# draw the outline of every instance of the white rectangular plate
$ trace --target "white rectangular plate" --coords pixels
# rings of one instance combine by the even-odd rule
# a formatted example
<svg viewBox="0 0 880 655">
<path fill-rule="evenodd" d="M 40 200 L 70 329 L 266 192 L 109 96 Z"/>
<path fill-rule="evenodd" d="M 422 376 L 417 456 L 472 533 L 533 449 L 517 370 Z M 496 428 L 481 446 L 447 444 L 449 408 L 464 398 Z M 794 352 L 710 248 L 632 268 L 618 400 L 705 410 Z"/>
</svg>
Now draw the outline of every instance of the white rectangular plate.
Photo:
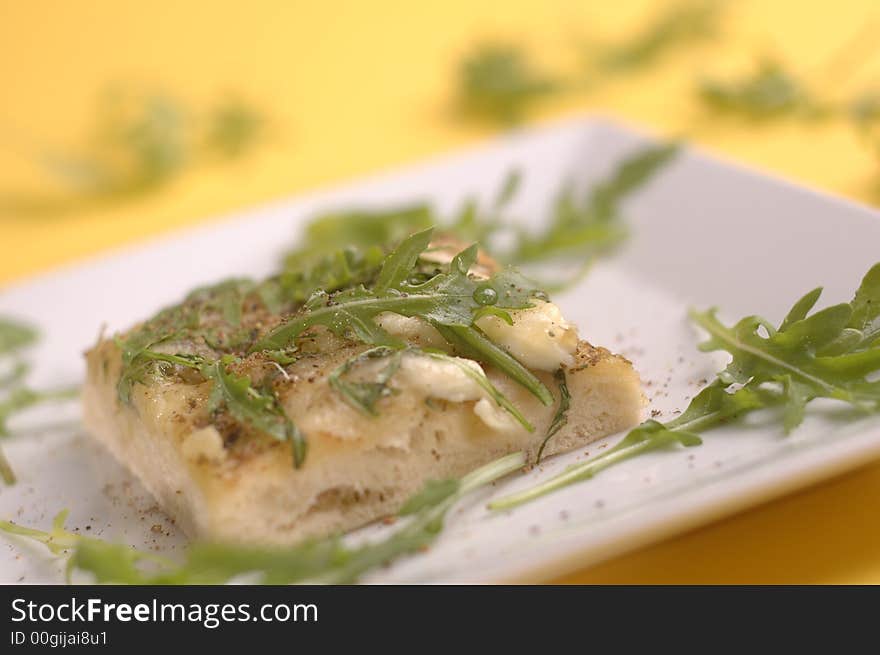
<svg viewBox="0 0 880 655">
<path fill-rule="evenodd" d="M 799 295 L 820 284 L 826 287 L 824 302 L 847 301 L 862 275 L 880 256 L 880 221 L 876 212 L 687 151 L 626 205 L 632 236 L 615 255 L 598 263 L 582 283 L 556 298 L 568 318 L 578 324 L 583 337 L 631 357 L 642 376 L 651 407 L 670 419 L 724 363 L 724 357 L 697 353 L 698 335 L 685 318 L 687 307 L 718 304 L 726 320 L 757 312 L 776 322 Z M 835 405 L 817 405 L 794 435 L 784 438 L 778 425 L 755 421 L 710 432 L 700 448 L 645 455 L 512 512 L 490 515 L 485 500 L 523 488 L 614 442 L 614 437 L 546 462 L 538 470 L 518 475 L 466 500 L 449 516 L 447 528 L 429 551 L 368 576 L 370 582 L 466 582 L 535 581 L 616 555 L 841 472 L 880 454 L 880 421 L 874 417 L 854 418 Z M 103 323 L 110 332 L 123 328 L 181 297 L 191 287 L 234 275 L 269 274 L 284 249 L 315 211 L 347 205 L 375 205 L 424 198 L 451 212 L 467 194 L 489 199 L 510 167 L 521 169 L 524 182 L 512 209 L 532 226 L 545 215 L 556 190 L 568 178 L 585 185 L 607 173 L 622 156 L 645 144 L 645 137 L 604 121 L 579 120 L 518 134 L 479 148 L 336 189 L 261 208 L 37 277 L 0 293 L 0 312 L 33 321 L 45 335 L 33 352 L 35 385 L 75 383 L 83 376 L 82 351 L 93 343 Z M 15 487 L 0 489 L 0 517 L 45 527 L 58 509 L 71 508 L 70 524 L 91 535 L 165 552 L 179 551 L 185 541 L 141 486 L 79 428 L 76 408 L 36 411 L 14 423 L 18 436 L 6 442 L 7 452 L 21 479 Z M 32 544 L 4 537 L 0 549 L 0 583 L 44 583 L 61 581 L 61 565 Z M 365 533 L 381 533 L 387 526 L 372 526 Z"/>
</svg>

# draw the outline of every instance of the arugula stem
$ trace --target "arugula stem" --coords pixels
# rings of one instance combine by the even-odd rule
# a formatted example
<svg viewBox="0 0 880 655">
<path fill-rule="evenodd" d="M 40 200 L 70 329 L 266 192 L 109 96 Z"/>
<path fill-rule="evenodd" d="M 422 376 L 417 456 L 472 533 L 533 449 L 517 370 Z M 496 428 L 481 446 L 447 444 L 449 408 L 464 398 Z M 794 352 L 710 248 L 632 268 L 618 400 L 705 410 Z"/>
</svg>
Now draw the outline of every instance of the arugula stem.
<svg viewBox="0 0 880 655">
<path fill-rule="evenodd" d="M 671 431 L 676 432 L 697 432 L 709 428 L 726 419 L 731 418 L 724 410 L 717 410 L 689 420 L 682 420 L 684 415 L 672 420 L 664 425 Z M 750 410 L 748 409 L 740 409 L 738 416 Z"/>
<path fill-rule="evenodd" d="M 560 367 L 554 374 L 559 393 L 559 401 L 557 409 L 545 436 L 538 450 L 535 460 L 536 465 L 540 463 L 542 459 L 543 453 L 551 438 L 563 427 L 567 424 L 568 419 L 567 415 L 570 408 L 571 396 L 567 384 L 564 368 Z"/>
<path fill-rule="evenodd" d="M 456 495 L 458 497 L 507 475 L 523 467 L 526 461 L 524 452 L 520 451 L 498 459 L 470 472 L 461 479 L 459 489 Z"/>
<path fill-rule="evenodd" d="M 422 511 L 403 527 L 382 541 L 368 544 L 356 550 L 350 560 L 341 568 L 305 581 L 307 583 L 330 584 L 342 584 L 354 582 L 365 572 L 389 562 L 397 557 L 418 551 L 433 541 L 442 529 L 442 522 L 448 511 L 468 493 L 493 482 L 521 468 L 526 462 L 525 452 L 520 451 L 500 458 L 473 471 L 461 478 L 457 491 L 437 504 Z"/>
<path fill-rule="evenodd" d="M 179 355 L 166 354 L 151 350 L 144 350 L 140 356 L 150 360 L 161 361 L 186 367 L 199 370 L 204 363 L 202 358 L 192 357 L 192 358 Z"/>
<path fill-rule="evenodd" d="M 621 443 L 607 451 L 587 461 L 571 466 L 558 475 L 545 482 L 489 503 L 488 508 L 493 511 L 508 510 L 524 504 L 571 484 L 591 478 L 601 471 L 621 461 L 657 448 L 661 445 L 651 439 L 631 444 Z"/>
<path fill-rule="evenodd" d="M 590 478 L 603 469 L 627 458 L 675 443 L 688 447 L 702 443 L 698 433 L 756 410 L 783 405 L 783 426 L 787 434 L 802 421 L 806 404 L 817 397 L 827 397 L 846 401 L 855 406 L 875 411 L 880 410 L 880 385 L 864 376 L 876 373 L 880 360 L 875 342 L 865 348 L 865 334 L 875 334 L 880 324 L 880 264 L 875 264 L 864 277 L 851 303 L 836 305 L 809 315 L 822 290 L 812 290 L 795 303 L 778 329 L 759 316 L 746 317 L 730 328 L 719 323 L 712 310 L 702 314 L 691 309 L 690 318 L 711 336 L 702 346 L 702 350 L 726 350 L 734 359 L 726 370 L 735 373 L 728 376 L 720 375 L 693 397 L 684 413 L 664 425 L 650 418 L 632 430 L 611 449 L 589 460 L 569 467 L 555 477 L 490 504 L 492 510 L 510 509 L 573 483 Z M 803 369 L 802 362 L 816 362 L 816 350 L 830 345 L 833 353 L 818 358 L 829 372 L 827 381 Z M 769 338 L 757 333 L 761 326 L 767 330 Z M 871 404 L 858 402 L 863 398 Z"/>
<path fill-rule="evenodd" d="M 521 425 L 529 432 L 533 432 L 534 428 L 525 417 L 491 382 L 483 372 L 477 372 L 457 358 L 441 352 L 435 352 L 428 350 L 416 350 L 417 354 L 441 361 L 451 363 L 473 380 L 484 390 L 489 394 L 496 404 L 507 412 Z"/>
<path fill-rule="evenodd" d="M 23 362 L 17 362 L 10 371 L 0 378 L 0 389 L 4 389 L 12 386 L 20 382 L 25 376 L 29 369 L 28 365 Z"/>
<path fill-rule="evenodd" d="M 79 387 L 70 387 L 43 391 L 35 391 L 28 388 L 16 388 L 0 403 L 0 439 L 9 436 L 6 421 L 10 416 L 43 402 L 62 401 L 76 397 L 80 391 Z M 0 448 L 0 478 L 7 486 L 16 483 L 16 477 L 10 463 Z"/>
<path fill-rule="evenodd" d="M 503 372 L 526 389 L 541 401 L 546 406 L 553 404 L 554 400 L 552 393 L 538 378 L 507 352 L 497 346 L 476 329 L 464 326 L 446 326 L 433 324 L 443 337 L 453 345 L 460 348 L 465 356 L 485 360 Z"/>
<path fill-rule="evenodd" d="M 340 306 L 330 305 L 309 311 L 306 315 L 295 319 L 283 324 L 270 332 L 262 339 L 257 342 L 249 349 L 250 354 L 264 350 L 282 350 L 289 347 L 296 338 L 309 324 L 316 323 L 315 317 L 327 316 L 331 317 L 340 312 Z M 406 294 L 408 295 L 388 298 L 369 298 L 347 301 L 343 310 L 349 313 L 362 307 L 369 308 L 376 314 L 384 312 L 398 313 L 404 316 L 411 316 L 415 314 L 414 307 L 421 311 L 429 311 L 434 305 L 437 299 L 433 296 L 424 294 Z"/>
<path fill-rule="evenodd" d="M 16 483 L 16 476 L 2 448 L 0 448 L 0 477 L 5 484 L 10 486 Z"/>
<path fill-rule="evenodd" d="M 261 574 L 263 584 L 319 583 L 324 584 L 354 583 L 365 573 L 401 557 L 421 551 L 440 535 L 447 512 L 467 494 L 521 468 L 525 462 L 525 453 L 517 452 L 495 460 L 457 480 L 447 480 L 452 486 L 448 493 L 425 499 L 424 494 L 430 483 L 409 500 L 422 496 L 421 504 L 410 513 L 401 508 L 402 527 L 379 539 L 353 548 L 346 547 L 338 536 L 310 541 L 284 548 L 263 548 L 214 544 L 191 544 L 182 565 L 160 555 L 132 548 L 125 544 L 107 542 L 74 533 L 63 527 L 68 513 L 64 509 L 55 518 L 49 531 L 38 530 L 0 520 L 0 531 L 40 541 L 54 555 L 68 555 L 67 572 L 77 570 L 92 574 L 97 583 L 162 584 L 221 584 L 240 574 Z M 159 571 L 145 569 L 140 565 L 147 560 L 159 565 Z"/>
</svg>

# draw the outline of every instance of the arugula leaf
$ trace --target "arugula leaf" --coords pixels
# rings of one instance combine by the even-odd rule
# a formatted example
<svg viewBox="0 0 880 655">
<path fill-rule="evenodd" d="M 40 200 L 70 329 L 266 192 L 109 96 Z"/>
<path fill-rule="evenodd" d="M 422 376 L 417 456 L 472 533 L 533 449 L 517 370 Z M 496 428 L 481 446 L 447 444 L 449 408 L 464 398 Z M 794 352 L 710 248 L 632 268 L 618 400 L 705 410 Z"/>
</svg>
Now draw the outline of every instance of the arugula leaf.
<svg viewBox="0 0 880 655">
<path fill-rule="evenodd" d="M 476 280 L 467 275 L 477 256 L 476 245 L 469 247 L 454 257 L 447 272 L 437 274 L 425 281 L 410 280 L 406 269 L 412 270 L 419 253 L 427 247 L 432 233 L 430 229 L 412 235 L 403 241 L 385 260 L 373 289 L 362 286 L 348 289 L 332 295 L 322 292 L 315 294 L 300 311 L 265 335 L 251 347 L 251 352 L 263 350 L 283 350 L 293 346 L 300 335 L 314 326 L 325 326 L 337 335 L 349 334 L 370 345 L 397 346 L 397 342 L 375 323 L 375 317 L 384 312 L 393 312 L 404 316 L 420 318 L 439 328 L 446 339 L 453 335 L 457 341 L 466 340 L 470 355 L 480 354 L 483 360 L 493 363 L 543 401 L 550 402 L 552 397 L 542 383 L 514 358 L 487 339 L 473 326 L 475 312 L 489 304 L 505 310 L 531 307 L 530 299 L 541 292 L 515 271 L 504 271 L 487 280 Z"/>
<path fill-rule="evenodd" d="M 880 90 L 875 88 L 863 91 L 851 101 L 846 109 L 847 114 L 858 130 L 864 133 L 868 133 L 869 129 L 880 121 Z"/>
<path fill-rule="evenodd" d="M 414 232 L 429 228 L 438 222 L 431 206 L 423 202 L 382 210 L 357 209 L 331 212 L 318 215 L 309 222 L 301 240 L 302 246 L 288 252 L 284 258 L 284 269 L 298 271 L 315 267 L 318 261 L 348 248 L 358 251 L 395 244 Z"/>
<path fill-rule="evenodd" d="M 529 108 L 539 100 L 561 90 L 563 85 L 559 80 L 536 69 L 525 51 L 519 47 L 511 44 L 496 43 L 478 46 L 466 55 L 459 65 L 458 78 L 458 110 L 466 117 L 508 125 L 513 125 L 521 121 Z"/>
<path fill-rule="evenodd" d="M 265 132 L 266 120 L 255 108 L 238 97 L 227 97 L 211 109 L 208 117 L 204 149 L 227 159 L 234 159 L 242 157 L 258 143 Z"/>
<path fill-rule="evenodd" d="M 862 412 L 880 412 L 880 384 L 867 378 L 880 370 L 880 340 L 877 333 L 880 313 L 880 262 L 867 271 L 851 303 L 841 303 L 810 313 L 821 295 L 821 289 L 812 290 L 795 303 L 778 329 L 760 317 L 750 315 L 728 328 L 717 319 L 715 310 L 690 313 L 692 320 L 709 334 L 709 339 L 699 346 L 703 351 L 724 350 L 731 354 L 731 361 L 715 380 L 695 397 L 682 415 L 664 424 L 650 420 L 637 427 L 613 448 L 592 459 L 573 465 L 558 475 L 535 486 L 492 503 L 492 509 L 508 509 L 594 475 L 608 466 L 638 454 L 677 443 L 690 447 L 700 443 L 698 433 L 760 409 L 781 408 L 782 426 L 787 435 L 803 421 L 807 404 L 818 397 L 844 401 Z"/>
<path fill-rule="evenodd" d="M 26 363 L 22 361 L 16 361 L 0 378 L 0 391 L 14 386 L 20 384 L 30 369 L 30 366 Z"/>
<path fill-rule="evenodd" d="M 496 212 L 507 206 L 514 198 L 522 182 L 522 176 L 519 170 L 511 169 L 506 175 L 498 191 L 492 204 L 493 211 Z"/>
<path fill-rule="evenodd" d="M 197 303 L 201 312 L 215 312 L 222 315 L 226 323 L 237 327 L 241 322 L 242 316 L 242 307 L 245 297 L 255 289 L 255 283 L 250 278 L 231 278 L 214 284 L 194 289 L 186 297 L 183 303 Z"/>
<path fill-rule="evenodd" d="M 626 235 L 626 229 L 621 223 L 621 213 L 620 206 L 623 200 L 651 180 L 656 173 L 677 155 L 680 146 L 675 143 L 649 146 L 624 159 L 607 178 L 594 186 L 581 200 L 570 185 L 559 194 L 547 229 L 536 235 L 520 232 L 515 248 L 509 253 L 501 256 L 507 260 L 522 263 L 542 261 L 564 257 L 576 258 L 582 260 L 606 252 L 619 243 Z"/>
<path fill-rule="evenodd" d="M 572 185 L 566 185 L 559 193 L 547 228 L 537 234 L 518 228 L 503 214 L 521 184 L 521 175 L 514 169 L 506 175 L 490 207 L 480 208 L 473 198 L 467 199 L 460 210 L 452 217 L 439 216 L 428 204 L 405 206 L 386 210 L 354 211 L 318 216 L 309 225 L 302 245 L 285 256 L 285 267 L 312 266 L 314 253 L 325 253 L 347 247 L 361 248 L 383 248 L 395 244 L 413 231 L 435 226 L 437 230 L 471 242 L 478 242 L 499 260 L 513 265 L 532 264 L 564 258 L 580 262 L 585 270 L 594 256 L 608 252 L 626 236 L 621 207 L 623 201 L 645 185 L 674 158 L 679 149 L 678 144 L 670 143 L 647 147 L 626 158 L 606 177 L 585 193 L 577 192 Z M 305 300 L 311 291 L 322 288 L 329 292 L 342 287 L 315 280 L 298 299 Z M 341 276 L 353 285 L 370 283 L 370 275 L 358 277 Z"/>
<path fill-rule="evenodd" d="M 317 288 L 330 291 L 373 280 L 385 256 L 380 248 L 372 247 L 361 250 L 353 249 L 341 250 L 327 256 L 315 258 L 297 268 L 292 265 L 284 271 L 257 284 L 246 278 L 234 278 L 193 290 L 182 302 L 166 308 L 116 341 L 121 351 L 123 367 L 117 386 L 120 401 L 130 403 L 133 385 L 145 382 L 148 375 L 164 372 L 163 368 L 157 368 L 155 346 L 185 340 L 196 342 L 202 340 L 219 354 L 240 354 L 252 342 L 252 327 L 242 324 L 243 305 L 257 297 L 272 314 L 292 310 L 313 294 Z M 276 352 L 270 355 L 276 359 L 283 354 Z"/>
<path fill-rule="evenodd" d="M 281 441 L 291 441 L 293 450 L 294 463 L 297 468 L 303 463 L 308 448 L 305 437 L 285 413 L 272 389 L 260 390 L 254 387 L 248 377 L 234 375 L 229 368 L 239 362 L 238 358 L 228 355 L 216 360 L 207 360 L 199 355 L 163 353 L 144 349 L 138 353 L 138 361 L 143 372 L 153 365 L 174 365 L 186 367 L 199 371 L 203 377 L 213 383 L 208 400 L 208 410 L 213 413 L 224 409 L 241 424 Z"/>
<path fill-rule="evenodd" d="M 381 245 L 358 246 L 349 244 L 347 247 L 330 252 L 324 255 L 290 253 L 285 257 L 284 270 L 278 275 L 269 278 L 257 286 L 256 292 L 269 311 L 276 314 L 291 309 L 307 300 L 319 289 L 328 292 L 333 292 L 346 287 L 369 283 L 379 271 L 385 256 Z M 383 240 L 376 244 L 385 244 Z"/>
<path fill-rule="evenodd" d="M 399 368 L 403 355 L 425 357 L 453 365 L 474 381 L 503 409 L 529 431 L 533 431 L 533 427 L 521 413 L 492 383 L 485 374 L 469 365 L 466 361 L 437 350 L 412 347 L 396 348 L 380 346 L 367 350 L 349 359 L 329 376 L 329 384 L 340 393 L 346 401 L 367 414 L 376 415 L 375 404 L 380 398 L 390 395 L 392 391 L 388 383 Z M 375 380 L 365 381 L 348 381 L 341 378 L 355 366 L 365 361 L 384 357 L 390 360 L 388 365 L 377 373 Z"/>
<path fill-rule="evenodd" d="M 288 441 L 292 444 L 295 467 L 300 468 L 305 458 L 308 446 L 304 436 L 285 413 L 273 391 L 261 391 L 253 387 L 250 379 L 245 376 L 238 376 L 228 370 L 229 366 L 235 362 L 234 358 L 227 356 L 219 360 L 203 365 L 200 369 L 205 377 L 214 383 L 208 401 L 209 410 L 214 413 L 224 408 L 239 422 L 259 432 L 270 436 L 280 441 Z"/>
<path fill-rule="evenodd" d="M 519 124 L 531 108 L 544 98 L 579 88 L 575 83 L 538 69 L 523 46 L 512 43 L 490 43 L 476 46 L 464 56 L 459 65 L 457 80 L 457 109 L 462 116 L 504 126 Z M 723 3 L 717 0 L 689 0 L 672 6 L 649 21 L 647 27 L 635 36 L 616 43 L 587 44 L 583 49 L 586 74 L 591 77 L 606 77 L 645 68 L 657 62 L 663 55 L 691 42 L 706 39 L 716 34 Z"/>
<path fill-rule="evenodd" d="M 0 520 L 0 530 L 10 534 L 27 537 L 43 543 L 52 554 L 61 555 L 67 550 L 76 546 L 77 542 L 83 537 L 77 534 L 67 531 L 64 527 L 69 510 L 62 510 L 53 519 L 51 530 L 49 532 L 18 525 L 10 521 Z"/>
<path fill-rule="evenodd" d="M 9 354 L 32 344 L 36 341 L 38 334 L 35 328 L 19 321 L 4 317 L 0 317 L 0 356 Z"/>
<path fill-rule="evenodd" d="M 407 516 L 415 514 L 428 507 L 434 506 L 452 496 L 458 492 L 461 486 L 461 481 L 457 479 L 446 479 L 442 480 L 428 480 L 420 491 L 408 499 L 400 509 L 398 513 L 399 516 Z"/>
<path fill-rule="evenodd" d="M 352 547 L 346 546 L 339 537 L 308 541 L 289 548 L 265 548 L 217 544 L 193 544 L 188 548 L 184 562 L 180 564 L 155 554 L 81 535 L 64 529 L 67 511 L 58 513 L 49 532 L 19 526 L 8 521 L 0 521 L 0 530 L 41 542 L 55 555 L 69 555 L 67 570 L 91 574 L 97 583 L 150 584 L 224 584 L 237 576 L 256 574 L 262 584 L 320 583 L 329 584 L 355 583 L 363 574 L 404 556 L 416 553 L 434 541 L 442 529 L 445 517 L 451 508 L 466 495 L 522 467 L 525 460 L 521 452 L 501 458 L 471 472 L 459 480 L 431 481 L 405 504 L 400 513 L 406 523 L 383 539 Z"/>
<path fill-rule="evenodd" d="M 358 409 L 370 415 L 378 415 L 374 404 L 381 398 L 389 395 L 393 392 L 388 383 L 399 368 L 403 351 L 385 346 L 379 346 L 367 350 L 351 358 L 332 372 L 328 379 L 330 386 L 340 393 L 345 400 Z M 354 381 L 344 380 L 342 376 L 346 375 L 355 366 L 365 361 L 385 357 L 389 359 L 388 365 L 377 373 L 376 380 L 368 381 Z"/>
<path fill-rule="evenodd" d="M 751 120 L 764 121 L 788 116 L 819 117 L 831 110 L 817 99 L 804 82 L 777 62 L 766 60 L 761 62 L 755 71 L 739 79 L 727 80 L 708 78 L 701 81 L 698 87 L 699 98 L 709 108 L 727 115 L 738 115 Z"/>
<path fill-rule="evenodd" d="M 11 436 L 7 421 L 15 414 L 42 403 L 60 401 L 75 397 L 80 392 L 78 388 L 35 390 L 23 385 L 23 381 L 30 367 L 23 361 L 15 361 L 20 351 L 34 343 L 39 336 L 36 329 L 22 322 L 10 318 L 0 317 L 0 359 L 9 360 L 13 362 L 7 372 L 0 379 L 0 391 L 4 391 L 0 399 L 0 439 Z M 6 485 L 14 484 L 16 480 L 14 472 L 1 447 L 0 450 L 0 477 Z"/>
<path fill-rule="evenodd" d="M 695 41 L 708 39 L 717 33 L 723 3 L 716 0 L 693 1 L 689 0 L 672 5 L 651 20 L 644 30 L 629 40 L 601 47 L 598 52 L 592 53 L 589 48 L 586 54 L 591 56 L 589 60 L 599 72 L 606 74 L 626 72 L 644 68 L 654 63 L 662 56 L 678 47 Z"/>
<path fill-rule="evenodd" d="M 147 321 L 130 331 L 124 338 L 115 337 L 115 341 L 121 352 L 122 370 L 117 385 L 117 394 L 122 403 L 127 404 L 131 403 L 131 392 L 135 384 L 144 382 L 145 376 L 154 369 L 151 358 L 141 356 L 147 351 L 164 342 L 176 340 L 193 333 L 199 327 L 201 320 L 200 312 L 202 303 L 200 298 L 191 298 L 189 303 L 184 302 L 164 309 Z"/>
<path fill-rule="evenodd" d="M 67 530 L 65 525 L 69 510 L 63 510 L 54 517 L 50 531 L 43 531 L 18 525 L 9 521 L 0 520 L 0 530 L 13 535 L 29 538 L 44 544 L 53 555 L 68 557 L 66 572 L 67 582 L 71 583 L 72 572 L 77 569 L 90 572 L 94 577 L 96 583 L 147 584 L 150 575 L 140 568 L 146 563 L 170 568 L 175 565 L 171 560 L 147 551 L 138 550 L 123 544 L 113 544 Z"/>
<path fill-rule="evenodd" d="M 797 301 L 777 329 L 760 317 L 746 317 L 732 327 L 726 327 L 716 318 L 715 311 L 691 312 L 691 318 L 709 334 L 709 339 L 699 346 L 703 351 L 724 350 L 732 355 L 731 363 L 719 374 L 717 384 L 732 388 L 739 384 L 743 385 L 741 392 L 750 392 L 761 399 L 751 410 L 779 402 L 783 407 L 783 425 L 787 433 L 799 425 L 803 418 L 805 406 L 813 399 L 823 397 L 847 402 L 860 410 L 873 411 L 880 409 L 880 388 L 867 377 L 880 369 L 880 345 L 877 341 L 880 298 L 880 263 L 868 270 L 851 303 L 838 304 L 810 313 L 821 294 L 821 289 L 813 290 Z M 777 395 L 772 396 L 765 390 L 768 385 L 775 389 Z"/>
<path fill-rule="evenodd" d="M 420 256 L 428 247 L 433 233 L 433 229 L 427 229 L 416 233 L 405 239 L 401 243 L 384 261 L 377 279 L 372 288 L 374 294 L 385 294 L 389 289 L 397 288 L 408 279 Z M 467 274 L 467 268 L 460 273 Z M 475 252 L 470 263 L 476 258 Z"/>
<path fill-rule="evenodd" d="M 559 393 L 559 401 L 558 406 L 544 439 L 541 444 L 537 453 L 535 461 L 536 465 L 540 463 L 545 449 L 551 438 L 563 427 L 567 424 L 568 420 L 567 414 L 570 408 L 571 397 L 567 384 L 565 373 L 563 368 L 558 368 L 554 375 Z"/>
<path fill-rule="evenodd" d="M 851 304 L 852 308 L 852 314 L 847 327 L 860 332 L 860 338 L 853 348 L 863 348 L 872 344 L 880 335 L 880 265 L 875 265 L 865 276 Z"/>
<path fill-rule="evenodd" d="M 24 411 L 36 405 L 48 402 L 55 402 L 67 400 L 77 397 L 79 393 L 79 387 L 44 390 L 36 390 L 21 386 L 13 389 L 0 401 L 0 438 L 9 437 L 11 433 L 8 427 L 8 421 L 13 415 Z M 17 479 L 1 448 L 0 451 L 0 478 L 8 485 L 14 484 Z"/>
<path fill-rule="evenodd" d="M 120 88 L 103 97 L 97 113 L 98 119 L 95 126 L 96 136 L 81 155 L 53 157 L 51 171 L 70 183 L 77 192 L 86 196 L 98 196 L 111 197 L 143 192 L 163 185 L 179 174 L 187 162 L 187 142 L 188 121 L 182 105 L 168 94 L 154 93 L 143 96 Z"/>
<path fill-rule="evenodd" d="M 730 329 L 720 323 L 712 310 L 703 313 L 691 312 L 692 319 L 710 334 L 710 338 L 700 346 L 701 350 L 725 350 L 732 355 L 732 362 L 718 375 L 721 382 L 758 385 L 771 382 L 781 383 L 791 405 L 790 419 L 786 423 L 786 431 L 790 431 L 799 424 L 803 414 L 803 406 L 812 399 L 822 397 L 845 401 L 863 409 L 874 409 L 880 401 L 880 390 L 874 391 L 867 385 L 866 375 L 880 368 L 880 347 L 860 349 L 858 345 L 834 355 L 816 356 L 818 352 L 841 336 L 852 314 L 851 305 L 845 303 L 827 308 L 791 324 L 784 330 L 774 330 L 764 337 L 760 332 L 769 326 L 759 317 L 746 317 Z"/>
<path fill-rule="evenodd" d="M 159 345 L 186 340 L 195 342 L 202 341 L 220 354 L 239 352 L 251 341 L 251 329 L 242 324 L 243 309 L 246 299 L 253 294 L 259 294 L 263 287 L 246 278 L 231 278 L 214 284 L 197 288 L 188 293 L 182 302 L 163 309 L 154 316 L 130 331 L 123 337 L 116 337 L 115 341 L 121 352 L 122 370 L 117 385 L 118 398 L 125 404 L 130 404 L 134 384 L 143 384 L 150 374 L 164 371 L 156 368 L 155 363 L 159 358 L 155 349 Z M 168 363 L 186 364 L 168 360 Z"/>
<path fill-rule="evenodd" d="M 206 160 L 239 158 L 259 143 L 263 122 L 260 113 L 240 99 L 228 98 L 205 112 L 193 111 L 175 96 L 118 84 L 98 99 L 88 136 L 75 151 L 38 152 L 31 155 L 36 163 L 64 187 L 58 192 L 10 192 L 0 195 L 0 213 L 30 216 L 54 216 L 77 210 L 130 199 L 160 189 L 179 177 L 189 168 Z"/>
</svg>

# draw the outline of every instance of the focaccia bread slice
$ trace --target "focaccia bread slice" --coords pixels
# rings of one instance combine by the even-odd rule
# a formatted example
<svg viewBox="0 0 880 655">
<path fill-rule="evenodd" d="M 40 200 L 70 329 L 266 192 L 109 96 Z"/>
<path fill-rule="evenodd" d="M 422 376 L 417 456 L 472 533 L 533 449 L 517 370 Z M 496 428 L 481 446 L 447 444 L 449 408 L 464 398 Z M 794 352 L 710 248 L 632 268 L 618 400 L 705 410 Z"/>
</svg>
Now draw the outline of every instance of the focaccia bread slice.
<svg viewBox="0 0 880 655">
<path fill-rule="evenodd" d="M 490 313 L 476 321 L 479 331 L 518 360 L 553 394 L 548 405 L 494 365 L 467 358 L 426 321 L 389 312 L 378 315 L 375 322 L 400 345 L 385 352 L 356 337 L 317 326 L 298 339 L 293 356 L 253 348 L 254 341 L 285 319 L 269 310 L 270 302 L 247 282 L 233 281 L 193 293 L 186 301 L 116 339 L 103 339 L 87 353 L 88 372 L 84 395 L 86 428 L 135 474 L 188 535 L 204 539 L 280 545 L 351 529 L 395 512 L 426 480 L 457 477 L 502 455 L 524 449 L 533 458 L 546 439 L 544 456 L 572 449 L 639 423 L 643 399 L 637 374 L 628 360 L 581 340 L 553 303 L 535 298 L 529 307 L 508 312 L 513 325 Z M 271 420 L 283 418 L 309 446 L 296 468 L 290 439 L 281 439 Z M 266 416 L 250 415 L 254 400 L 266 403 Z M 563 381 L 570 398 L 568 411 L 560 412 Z M 554 418 L 563 425 L 547 439 Z M 238 347 L 238 356 L 217 359 Z M 213 360 L 214 375 L 203 362 Z"/>
</svg>

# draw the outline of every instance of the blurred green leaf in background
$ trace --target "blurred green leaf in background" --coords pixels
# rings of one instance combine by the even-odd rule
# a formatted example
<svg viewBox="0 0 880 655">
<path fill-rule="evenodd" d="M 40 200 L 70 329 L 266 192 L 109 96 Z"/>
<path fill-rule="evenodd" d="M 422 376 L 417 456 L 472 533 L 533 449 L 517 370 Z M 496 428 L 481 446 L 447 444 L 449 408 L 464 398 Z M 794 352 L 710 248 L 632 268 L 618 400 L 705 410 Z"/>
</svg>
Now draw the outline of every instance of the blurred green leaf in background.
<svg viewBox="0 0 880 655">
<path fill-rule="evenodd" d="M 117 85 L 99 97 L 88 135 L 81 146 L 69 152 L 48 147 L 30 156 L 47 176 L 46 190 L 40 191 L 0 190 L 0 217 L 52 216 L 86 208 L 97 204 L 125 200 L 162 188 L 182 175 L 188 168 L 212 161 L 226 161 L 242 157 L 260 144 L 265 128 L 265 119 L 262 113 L 237 96 L 229 96 L 204 111 L 196 111 L 172 94 Z"/>
</svg>

